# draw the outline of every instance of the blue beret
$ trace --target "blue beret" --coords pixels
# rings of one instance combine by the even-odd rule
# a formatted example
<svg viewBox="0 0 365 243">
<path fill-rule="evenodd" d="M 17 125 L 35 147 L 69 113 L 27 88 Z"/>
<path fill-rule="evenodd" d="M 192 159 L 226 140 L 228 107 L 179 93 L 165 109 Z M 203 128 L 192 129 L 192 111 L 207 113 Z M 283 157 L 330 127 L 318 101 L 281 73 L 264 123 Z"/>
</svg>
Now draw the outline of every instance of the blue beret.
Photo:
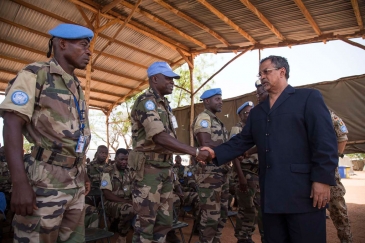
<svg viewBox="0 0 365 243">
<path fill-rule="evenodd" d="M 6 205 L 6 201 L 5 196 L 3 192 L 0 192 L 0 213 L 4 214 L 4 218 L 6 216 L 5 213 Z"/>
<path fill-rule="evenodd" d="M 52 29 L 48 32 L 51 36 L 66 39 L 85 39 L 86 37 L 90 42 L 94 35 L 93 31 L 85 27 L 78 25 L 71 24 L 67 24 L 63 23 Z"/>
<path fill-rule="evenodd" d="M 168 77 L 171 77 L 176 79 L 180 79 L 180 76 L 172 71 L 172 69 L 167 62 L 156 62 L 151 65 L 150 66 L 147 70 L 148 77 L 150 77 L 156 74 L 162 74 Z"/>
<path fill-rule="evenodd" d="M 255 82 L 255 87 L 257 88 L 261 86 L 262 86 L 261 80 L 260 79 L 256 81 Z"/>
<path fill-rule="evenodd" d="M 211 97 L 215 95 L 222 95 L 222 92 L 220 88 L 216 88 L 214 89 L 206 90 L 200 97 L 201 100 L 203 100 Z"/>
<path fill-rule="evenodd" d="M 252 106 L 253 109 L 254 105 L 252 101 L 248 101 L 246 102 L 237 109 L 237 114 L 238 114 L 247 106 Z"/>
</svg>

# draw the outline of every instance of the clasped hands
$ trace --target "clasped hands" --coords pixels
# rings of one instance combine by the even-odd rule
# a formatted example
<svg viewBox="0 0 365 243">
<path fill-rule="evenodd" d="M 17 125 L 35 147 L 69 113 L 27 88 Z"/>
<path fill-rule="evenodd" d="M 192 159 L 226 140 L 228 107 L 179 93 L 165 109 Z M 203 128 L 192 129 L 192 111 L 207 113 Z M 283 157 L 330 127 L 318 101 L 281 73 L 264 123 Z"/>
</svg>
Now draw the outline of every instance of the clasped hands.
<svg viewBox="0 0 365 243">
<path fill-rule="evenodd" d="M 197 161 L 202 164 L 205 165 L 208 163 L 206 162 L 211 162 L 211 160 L 215 158 L 215 153 L 211 148 L 203 146 L 199 148 L 199 153 L 197 157 L 196 158 Z"/>
</svg>

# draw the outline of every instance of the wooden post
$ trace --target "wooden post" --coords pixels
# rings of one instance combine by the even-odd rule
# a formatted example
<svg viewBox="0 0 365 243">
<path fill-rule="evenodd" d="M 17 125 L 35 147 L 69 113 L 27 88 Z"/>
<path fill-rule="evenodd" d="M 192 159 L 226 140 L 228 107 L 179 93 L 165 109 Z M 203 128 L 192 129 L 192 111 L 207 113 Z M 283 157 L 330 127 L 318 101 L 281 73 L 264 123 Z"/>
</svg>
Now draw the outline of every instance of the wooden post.
<svg viewBox="0 0 365 243">
<path fill-rule="evenodd" d="M 191 98 L 191 102 L 190 109 L 191 107 L 190 116 L 190 125 L 189 129 L 190 139 L 190 145 L 193 146 L 194 146 L 194 142 L 193 131 L 192 126 L 195 114 L 194 109 L 194 87 L 193 80 L 194 62 L 194 58 L 192 54 L 191 56 L 187 58 L 191 59 L 189 60 L 192 65 L 190 66 L 189 64 L 190 80 L 190 84 Z"/>
<path fill-rule="evenodd" d="M 91 56 L 88 64 L 86 70 L 86 78 L 85 93 L 85 97 L 86 105 L 89 106 L 90 94 L 90 89 L 92 66 L 92 56 Z M 93 53 L 96 40 L 98 36 L 98 33 L 96 32 L 94 32 L 94 36 L 90 43 L 90 48 L 89 48 L 91 53 Z"/>
<path fill-rule="evenodd" d="M 109 143 L 109 120 L 110 112 L 109 110 L 106 114 L 106 134 L 107 140 L 106 138 L 107 142 L 107 148 L 109 152 L 110 141 Z"/>
</svg>

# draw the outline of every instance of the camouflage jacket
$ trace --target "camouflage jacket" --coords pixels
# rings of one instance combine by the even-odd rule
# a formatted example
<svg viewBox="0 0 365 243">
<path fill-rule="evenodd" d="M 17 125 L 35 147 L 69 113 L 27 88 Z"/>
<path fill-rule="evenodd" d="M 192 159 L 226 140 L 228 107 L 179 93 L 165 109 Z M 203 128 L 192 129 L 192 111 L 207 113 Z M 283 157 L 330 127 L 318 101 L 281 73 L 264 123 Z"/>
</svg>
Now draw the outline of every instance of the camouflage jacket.
<svg viewBox="0 0 365 243">
<path fill-rule="evenodd" d="M 330 110 L 331 117 L 336 135 L 337 137 L 337 141 L 340 142 L 347 141 L 348 139 L 347 135 L 348 133 L 347 127 L 346 126 L 341 118 L 337 116 L 334 112 Z"/>
<path fill-rule="evenodd" d="M 47 62 L 38 62 L 30 64 L 20 71 L 14 79 L 10 81 L 6 91 L 6 95 L 5 99 L 0 106 L 0 116 L 5 111 L 14 112 L 21 117 L 27 122 L 27 126 L 23 128 L 23 133 L 28 141 L 42 147 L 46 150 L 53 151 L 65 156 L 76 157 L 84 157 L 90 138 L 90 132 L 88 118 L 88 110 L 79 80 L 65 72 L 54 58 Z M 84 185 L 85 170 L 81 162 L 77 168 L 66 169 L 48 164 L 42 161 L 34 161 L 32 157 L 25 164 L 28 177 L 35 185 L 44 188 L 58 188 L 65 189 L 79 187 Z M 83 153 L 76 153 L 76 145 L 81 134 L 80 125 L 84 124 L 83 134 L 87 137 Z M 75 100 L 79 105 L 81 112 L 81 118 L 77 110 Z"/>
<path fill-rule="evenodd" d="M 87 173 L 89 177 L 90 181 L 93 186 L 99 186 L 100 184 L 101 178 L 104 172 L 105 173 L 109 173 L 112 168 L 110 165 L 105 162 L 103 164 L 99 164 L 96 160 L 92 160 L 87 166 Z"/>
<path fill-rule="evenodd" d="M 109 165 L 106 169 L 105 171 L 108 171 L 102 174 L 102 178 L 100 188 L 112 191 L 113 194 L 124 199 L 128 199 L 130 200 L 132 199 L 131 188 L 133 178 L 130 172 L 127 168 L 122 171 L 118 170 L 115 164 L 113 165 Z"/>
<path fill-rule="evenodd" d="M 161 98 L 151 87 L 147 91 L 138 97 L 134 104 L 131 112 L 132 134 L 133 149 L 137 151 L 146 152 L 155 152 L 155 153 L 171 155 L 171 162 L 149 161 L 149 163 L 157 167 L 171 167 L 172 163 L 172 152 L 154 143 L 152 139 L 154 135 L 165 132 L 176 139 L 176 133 L 172 121 L 173 116 L 172 111 L 166 98 Z"/>
<path fill-rule="evenodd" d="M 179 179 L 184 178 L 185 166 L 182 165 L 178 166 L 175 164 L 174 163 L 173 170 L 175 173 L 179 178 Z"/>
<path fill-rule="evenodd" d="M 11 180 L 10 173 L 8 167 L 7 162 L 0 162 L 0 192 L 9 193 L 11 188 Z"/>
<path fill-rule="evenodd" d="M 201 113 L 194 119 L 192 127 L 193 127 L 194 140 L 197 145 L 201 146 L 196 138 L 198 133 L 205 132 L 211 134 L 211 141 L 222 141 L 222 144 L 228 140 L 228 133 L 222 122 L 211 112 L 206 109 Z M 229 166 L 225 164 L 218 167 L 213 165 L 202 166 L 199 162 L 197 165 L 197 173 L 222 173 L 226 174 L 229 170 Z"/>
</svg>

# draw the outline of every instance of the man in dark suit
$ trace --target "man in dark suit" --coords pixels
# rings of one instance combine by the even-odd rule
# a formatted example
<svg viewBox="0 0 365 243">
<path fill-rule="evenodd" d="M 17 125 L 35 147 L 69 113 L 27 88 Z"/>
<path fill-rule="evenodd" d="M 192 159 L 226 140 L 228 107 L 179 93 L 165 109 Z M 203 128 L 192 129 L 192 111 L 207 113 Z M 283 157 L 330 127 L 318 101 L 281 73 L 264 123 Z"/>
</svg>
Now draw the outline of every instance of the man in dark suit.
<svg viewBox="0 0 365 243">
<path fill-rule="evenodd" d="M 258 151 L 259 159 L 261 199 L 265 237 L 268 243 L 303 243 L 326 243 L 326 228 L 325 207 L 330 198 L 330 185 L 336 185 L 334 174 L 338 162 L 336 137 L 333 128 L 330 115 L 319 91 L 312 89 L 295 89 L 288 84 L 289 72 L 289 64 L 285 58 L 277 56 L 269 56 L 260 62 L 259 74 L 262 84 L 269 93 L 269 97 L 251 110 L 247 123 L 240 134 L 236 135 L 227 142 L 213 149 L 207 148 L 214 159 L 213 162 L 219 166 L 241 155 L 247 150 L 256 144 Z"/>
</svg>

